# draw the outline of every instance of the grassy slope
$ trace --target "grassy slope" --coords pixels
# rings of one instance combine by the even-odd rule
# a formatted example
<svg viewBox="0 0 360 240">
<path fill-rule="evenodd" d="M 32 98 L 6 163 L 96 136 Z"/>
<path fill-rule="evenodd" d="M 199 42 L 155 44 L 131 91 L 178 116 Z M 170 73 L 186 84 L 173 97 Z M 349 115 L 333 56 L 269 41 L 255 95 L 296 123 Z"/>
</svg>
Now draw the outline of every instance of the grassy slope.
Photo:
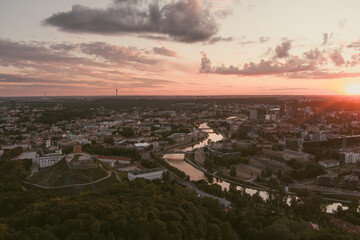
<svg viewBox="0 0 360 240">
<path fill-rule="evenodd" d="M 99 179 L 107 176 L 106 171 L 100 167 L 96 168 L 84 169 L 69 169 L 64 158 L 56 164 L 48 168 L 41 170 L 33 175 L 28 181 L 34 183 L 44 186 L 60 186 L 74 184 L 84 183 L 88 183 Z"/>
</svg>

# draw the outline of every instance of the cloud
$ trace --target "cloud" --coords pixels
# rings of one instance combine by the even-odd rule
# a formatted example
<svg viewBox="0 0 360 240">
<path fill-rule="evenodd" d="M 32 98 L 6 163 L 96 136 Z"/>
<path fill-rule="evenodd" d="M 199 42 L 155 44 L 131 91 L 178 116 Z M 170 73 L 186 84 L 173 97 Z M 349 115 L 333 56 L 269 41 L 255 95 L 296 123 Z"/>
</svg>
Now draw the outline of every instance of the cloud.
<svg viewBox="0 0 360 240">
<path fill-rule="evenodd" d="M 340 29 L 342 30 L 346 27 L 347 21 L 347 19 L 340 19 L 337 23 Z"/>
<path fill-rule="evenodd" d="M 78 85 L 92 85 L 93 87 L 98 86 L 106 86 L 107 84 L 106 82 L 100 81 L 88 81 L 80 80 L 82 81 L 76 80 L 68 80 L 60 79 L 58 80 L 46 78 L 36 77 L 31 77 L 23 75 L 1 74 L 0 75 L 0 82 L 5 83 L 16 83 L 21 84 L 25 86 L 30 84 L 31 85 L 47 84 L 52 85 L 73 85 L 71 86 Z"/>
<path fill-rule="evenodd" d="M 90 63 L 86 60 L 78 57 L 71 56 L 67 53 L 61 52 L 56 52 L 40 43 L 32 43 L 14 42 L 9 40 L 1 39 L 0 37 L 0 65 L 5 66 L 10 66 L 23 67 L 32 66 L 35 64 L 43 63 L 52 64 L 60 63 L 69 64 L 73 64 L 77 62 Z"/>
<path fill-rule="evenodd" d="M 128 70 L 139 70 L 149 72 L 153 72 L 161 70 L 162 60 L 146 55 L 145 52 L 134 47 L 128 47 L 112 45 L 104 42 L 98 42 L 78 44 L 63 43 L 37 42 L 26 43 L 24 42 L 16 42 L 0 38 L 0 66 L 11 66 L 24 70 L 22 71 L 33 69 L 33 72 L 40 71 L 47 74 L 54 73 L 63 75 L 68 73 L 72 76 L 83 74 L 93 76 L 96 71 L 100 68 L 110 68 L 121 67 Z M 158 66 L 154 69 L 154 64 Z M 89 70 L 90 66 L 93 69 Z"/>
<path fill-rule="evenodd" d="M 203 73 L 212 73 L 212 66 L 211 61 L 207 56 L 205 52 L 201 52 L 202 57 L 201 62 L 200 72 Z"/>
<path fill-rule="evenodd" d="M 88 55 L 92 55 L 114 63 L 118 63 L 131 62 L 146 64 L 156 64 L 158 60 L 148 58 L 143 55 L 140 50 L 134 47 L 127 47 L 111 45 L 107 43 L 103 42 L 96 42 L 92 43 L 84 43 L 79 45 L 82 52 Z"/>
<path fill-rule="evenodd" d="M 276 60 L 262 60 L 258 63 L 251 62 L 249 63 L 245 63 L 242 67 L 238 67 L 231 65 L 227 67 L 223 65 L 222 66 L 212 67 L 211 61 L 204 52 L 202 55 L 200 71 L 202 73 L 224 74 L 235 75 L 252 76 L 271 75 L 277 75 L 287 73 L 312 70 L 313 66 L 298 58 L 294 57 L 284 62 L 280 62 Z"/>
<path fill-rule="evenodd" d="M 329 43 L 329 40 L 333 38 L 333 33 L 323 33 L 323 39 L 322 46 L 328 45 L 332 43 Z"/>
<path fill-rule="evenodd" d="M 351 60 L 347 62 L 347 66 L 349 66 L 353 67 L 359 64 L 360 62 L 360 53 L 356 53 L 351 56 Z"/>
<path fill-rule="evenodd" d="M 323 41 L 322 45 L 326 45 L 328 42 L 328 37 L 329 39 L 328 33 L 323 33 Z"/>
<path fill-rule="evenodd" d="M 160 5 L 158 1 L 152 0 L 138 0 L 134 1 L 126 0 L 116 0 L 111 6 L 105 9 L 91 8 L 80 5 L 74 5 L 70 11 L 56 13 L 42 22 L 46 25 L 54 26 L 63 31 L 79 33 L 109 34 L 116 35 L 127 33 L 141 34 L 139 36 L 155 35 L 159 34 L 167 37 L 167 39 L 189 43 L 207 41 L 211 39 L 218 31 L 219 27 L 215 17 L 211 12 L 209 8 L 202 7 L 199 0 L 184 0 L 172 1 L 166 4 Z"/>
<path fill-rule="evenodd" d="M 133 91 L 136 87 L 143 88 L 155 88 L 174 83 L 170 81 L 150 77 L 162 75 L 170 65 L 166 65 L 163 59 L 157 58 L 147 51 L 132 47 L 117 46 L 102 42 L 97 42 L 78 44 L 43 42 L 16 42 L 0 38 L 0 66 L 11 67 L 11 72 L 2 72 L 0 75 L 0 86 L 4 87 L 15 88 L 15 85 L 23 85 L 23 90 L 27 87 L 34 89 L 38 88 L 41 90 L 42 85 L 56 86 L 63 89 L 67 86 L 83 87 L 85 93 L 87 88 L 112 89 L 117 81 L 119 87 L 131 89 Z M 173 53 L 168 48 L 167 54 Z"/>
<path fill-rule="evenodd" d="M 259 39 L 255 41 L 253 40 L 246 40 L 246 38 L 244 35 L 242 38 L 242 41 L 238 42 L 239 44 L 244 45 L 259 43 L 262 44 L 269 41 L 270 40 L 269 37 L 263 36 L 259 38 Z"/>
<path fill-rule="evenodd" d="M 56 51 L 69 52 L 73 50 L 75 50 L 76 46 L 72 44 L 64 43 L 60 43 L 58 44 L 54 44 L 50 46 L 51 49 Z"/>
<path fill-rule="evenodd" d="M 316 65 L 320 64 L 321 65 L 327 63 L 327 59 L 324 55 L 322 50 L 321 52 L 317 47 L 316 49 L 312 49 L 308 51 L 303 53 L 303 54 L 306 58 L 308 60 L 313 64 Z"/>
<path fill-rule="evenodd" d="M 0 83 L 9 83 L 14 85 L 6 85 L 9 86 L 21 86 L 25 87 L 29 86 L 46 88 L 55 87 L 63 87 L 65 86 L 71 88 L 81 87 L 104 88 L 112 88 L 114 85 L 115 80 L 116 80 L 118 87 L 123 89 L 134 88 L 158 88 L 163 87 L 170 84 L 175 84 L 175 82 L 169 80 L 163 79 L 146 78 L 138 77 L 132 77 L 118 81 L 120 79 L 116 79 L 110 82 L 101 81 L 67 80 L 62 80 L 50 79 L 31 77 L 26 76 L 22 75 L 0 74 Z"/>
<path fill-rule="evenodd" d="M 153 47 L 153 51 L 155 54 L 162 55 L 170 57 L 178 57 L 178 55 L 176 51 L 171 50 L 164 47 Z"/>
<path fill-rule="evenodd" d="M 343 66 L 352 67 L 360 63 L 360 54 L 353 54 L 350 60 L 346 62 L 343 57 L 340 49 L 327 50 L 311 49 L 299 56 L 295 56 L 287 54 L 290 47 L 289 41 L 286 41 L 277 47 L 278 50 L 275 56 L 267 60 L 263 59 L 258 62 L 250 62 L 246 63 L 241 66 L 236 66 L 232 65 L 228 66 L 221 65 L 217 66 L 213 66 L 211 61 L 206 54 L 207 53 L 202 52 L 201 65 L 199 71 L 201 73 L 225 75 L 250 76 L 267 76 L 272 75 L 285 78 L 294 79 L 325 79 L 348 78 L 352 78 L 360 76 L 360 72 L 346 72 L 342 71 L 338 72 L 333 72 L 323 66 L 328 63 L 328 58 L 338 67 Z M 280 56 L 287 56 L 286 58 L 280 58 Z"/>
<path fill-rule="evenodd" d="M 276 56 L 274 57 L 280 58 L 284 58 L 289 56 L 289 49 L 290 51 L 292 44 L 291 46 L 291 41 L 289 40 L 282 42 L 280 46 L 279 44 L 275 49 Z"/>
<path fill-rule="evenodd" d="M 217 42 L 222 41 L 228 42 L 233 40 L 233 38 L 231 37 L 224 38 L 219 36 L 215 36 L 217 37 L 213 37 L 206 43 L 211 44 L 213 44 Z"/>
<path fill-rule="evenodd" d="M 360 73 L 358 72 L 351 72 L 353 73 L 346 72 L 340 71 L 342 72 L 330 72 L 325 69 L 326 70 L 320 70 L 305 72 L 299 72 L 288 74 L 285 77 L 293 79 L 335 79 L 348 78 L 352 78 L 359 77 L 360 75 Z"/>
<path fill-rule="evenodd" d="M 172 84 L 176 84 L 175 83 L 174 81 L 161 79 L 148 78 L 134 77 L 135 78 L 131 78 L 131 82 L 126 85 L 125 86 L 129 88 L 138 88 L 136 87 L 145 88 L 157 88 Z"/>
<path fill-rule="evenodd" d="M 353 48 L 360 49 L 360 40 L 353 42 L 352 42 L 346 46 L 349 48 Z"/>
<path fill-rule="evenodd" d="M 345 61 L 342 55 L 340 50 L 336 50 L 334 51 L 329 54 L 330 58 L 335 65 L 335 66 L 339 67 L 343 65 L 344 63 L 345 65 Z"/>
<path fill-rule="evenodd" d="M 310 88 L 293 88 L 285 87 L 282 87 L 278 88 L 272 88 L 265 90 L 268 91 L 268 90 L 275 91 L 291 91 L 306 90 L 310 90 Z"/>
<path fill-rule="evenodd" d="M 244 45 L 253 44 L 257 42 L 253 41 L 249 40 L 250 41 L 243 41 L 239 42 L 239 44 Z"/>
<path fill-rule="evenodd" d="M 269 41 L 270 40 L 269 37 L 265 36 L 263 36 L 259 38 L 259 42 L 262 44 Z"/>
</svg>

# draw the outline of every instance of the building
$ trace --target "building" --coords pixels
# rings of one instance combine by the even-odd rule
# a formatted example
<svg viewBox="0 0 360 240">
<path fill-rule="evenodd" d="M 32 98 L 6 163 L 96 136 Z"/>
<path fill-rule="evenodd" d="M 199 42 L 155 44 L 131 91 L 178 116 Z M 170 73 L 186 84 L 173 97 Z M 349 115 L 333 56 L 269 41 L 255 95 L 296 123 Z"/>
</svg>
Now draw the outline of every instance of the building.
<svg viewBox="0 0 360 240">
<path fill-rule="evenodd" d="M 288 161 L 292 159 L 295 159 L 302 162 L 308 162 L 309 160 L 310 155 L 306 153 L 294 151 L 292 150 L 284 150 L 283 153 L 283 159 L 286 161 Z"/>
<path fill-rule="evenodd" d="M 143 150 L 151 145 L 152 144 L 146 143 L 136 143 L 135 142 L 134 147 L 139 150 Z"/>
<path fill-rule="evenodd" d="M 286 103 L 282 103 L 284 104 L 281 104 L 280 109 L 280 116 L 284 116 L 285 115 L 287 110 L 286 107 Z"/>
<path fill-rule="evenodd" d="M 284 142 L 285 148 L 294 149 L 298 149 L 300 146 L 300 139 L 294 138 L 284 138 Z"/>
<path fill-rule="evenodd" d="M 141 165 L 138 163 L 132 163 L 134 164 L 119 165 L 115 166 L 115 169 L 119 171 L 124 172 L 137 171 L 135 170 L 140 171 L 147 169 L 145 168 Z"/>
<path fill-rule="evenodd" d="M 319 161 L 319 163 L 322 167 L 326 168 L 330 168 L 339 166 L 339 161 L 337 160 L 322 160 L 324 161 Z"/>
<path fill-rule="evenodd" d="M 345 156 L 345 163 L 349 163 L 347 164 L 351 163 L 354 164 L 358 162 L 360 159 L 360 153 L 356 153 L 350 152 L 351 153 L 346 153 Z"/>
<path fill-rule="evenodd" d="M 257 109 L 250 109 L 250 120 L 257 120 L 258 116 L 257 117 L 258 114 Z"/>
<path fill-rule="evenodd" d="M 297 100 L 293 102 L 292 105 L 291 117 L 295 120 L 298 119 L 298 102 Z"/>
<path fill-rule="evenodd" d="M 124 157 L 106 156 L 96 156 L 97 159 L 108 164 L 113 167 L 116 163 L 122 165 L 127 165 L 131 163 L 131 158 Z"/>
<path fill-rule="evenodd" d="M 41 156 L 41 157 L 38 155 L 37 154 L 36 161 L 39 166 L 39 168 L 44 168 L 49 167 L 55 164 L 65 157 L 65 155 L 51 154 L 46 154 L 45 156 Z"/>
<path fill-rule="evenodd" d="M 73 152 L 76 153 L 81 153 L 82 152 L 81 147 L 82 146 L 77 144 L 73 146 Z"/>
<path fill-rule="evenodd" d="M 275 159 L 282 161 L 283 160 L 288 161 L 292 159 L 295 159 L 304 163 L 308 162 L 309 160 L 310 155 L 306 153 L 290 150 L 287 149 L 283 151 L 276 151 L 268 149 L 263 149 L 263 154 L 272 158 Z"/>
<path fill-rule="evenodd" d="M 86 153 L 71 153 L 66 156 L 66 160 L 69 167 L 75 169 L 93 168 L 97 167 L 97 165 L 93 158 L 90 154 Z"/>
<path fill-rule="evenodd" d="M 51 140 L 49 139 L 47 140 L 46 141 L 46 145 L 45 143 L 46 147 L 47 148 L 51 147 Z"/>
<path fill-rule="evenodd" d="M 343 178 L 342 182 L 342 186 L 345 188 L 351 189 L 355 189 L 359 187 L 359 177 L 354 175 L 347 175 Z"/>
<path fill-rule="evenodd" d="M 128 172 L 128 178 L 129 180 L 133 180 L 137 178 L 142 178 L 150 180 L 158 179 L 162 179 L 162 175 L 164 171 L 164 169 L 160 168 L 154 168 L 152 169 L 148 169 L 140 171 L 136 170 Z"/>
<path fill-rule="evenodd" d="M 329 173 L 331 174 L 327 174 L 319 176 L 318 176 L 316 180 L 317 184 L 321 186 L 333 187 L 337 184 L 336 183 L 338 176 L 337 174 Z"/>
</svg>

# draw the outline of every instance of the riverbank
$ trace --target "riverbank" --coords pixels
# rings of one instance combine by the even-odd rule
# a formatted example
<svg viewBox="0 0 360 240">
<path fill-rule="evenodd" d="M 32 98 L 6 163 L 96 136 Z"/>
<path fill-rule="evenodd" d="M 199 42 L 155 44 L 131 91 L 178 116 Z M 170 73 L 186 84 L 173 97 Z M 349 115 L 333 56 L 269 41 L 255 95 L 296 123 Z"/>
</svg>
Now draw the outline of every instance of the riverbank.
<svg viewBox="0 0 360 240">
<path fill-rule="evenodd" d="M 173 160 L 169 161 L 169 164 L 184 172 L 185 174 L 189 176 L 191 181 L 204 180 L 209 183 L 207 178 L 204 174 L 208 174 L 217 179 L 219 179 L 223 182 L 217 182 L 221 187 L 229 189 L 230 184 L 233 184 L 237 186 L 245 188 L 249 193 L 254 194 L 259 191 L 261 197 L 265 200 L 267 197 L 267 192 L 271 190 L 271 191 L 275 192 L 278 190 L 265 186 L 259 185 L 255 183 L 251 182 L 251 183 L 244 181 L 240 180 L 238 181 L 234 181 L 225 177 L 216 175 L 216 173 L 212 174 L 208 173 L 206 169 L 205 169 L 200 165 L 198 165 L 189 159 L 184 158 L 184 161 L 180 160 Z M 201 127 L 209 129 L 208 133 L 209 135 L 208 139 L 206 139 L 206 143 L 202 144 L 198 144 L 191 149 L 186 150 L 192 150 L 203 147 L 208 145 L 207 140 L 210 139 L 214 142 L 221 141 L 224 137 L 215 133 L 212 129 L 208 127 L 207 123 L 203 123 Z M 347 203 L 342 200 L 329 197 L 328 199 L 334 201 L 334 203 L 326 206 L 330 209 L 333 204 Z M 213 139 L 214 135 L 216 139 Z M 185 150 L 184 148 L 179 150 Z"/>
<path fill-rule="evenodd" d="M 217 175 L 213 173 L 208 172 L 206 169 L 201 166 L 194 163 L 189 159 L 186 157 L 183 159 L 189 164 L 201 171 L 205 174 L 211 175 L 213 177 L 217 179 L 219 179 L 230 184 L 234 184 L 234 185 L 242 187 L 251 188 L 262 191 L 268 191 L 269 189 L 268 187 L 260 185 L 253 183 L 248 182 L 238 179 L 235 181 L 229 179 L 222 176 Z"/>
<path fill-rule="evenodd" d="M 197 141 L 193 141 L 187 142 L 177 143 L 163 149 L 162 152 L 168 152 L 172 150 L 180 148 L 184 148 L 192 146 L 200 143 L 205 140 L 209 137 L 209 134 L 205 132 L 201 131 L 202 135 Z"/>
</svg>

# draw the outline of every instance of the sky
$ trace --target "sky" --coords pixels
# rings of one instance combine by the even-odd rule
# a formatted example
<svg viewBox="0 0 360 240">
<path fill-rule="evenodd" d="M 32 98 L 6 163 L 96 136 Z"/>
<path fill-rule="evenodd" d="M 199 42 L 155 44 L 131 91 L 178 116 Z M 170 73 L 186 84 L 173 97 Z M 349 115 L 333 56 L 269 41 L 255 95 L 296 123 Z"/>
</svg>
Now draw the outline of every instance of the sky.
<svg viewBox="0 0 360 240">
<path fill-rule="evenodd" d="M 43 0 L 0 0 L 0 97 L 11 96 L 62 96 L 115 95 L 117 87 L 119 95 L 312 95 L 360 94 L 360 29 L 356 24 L 360 22 L 360 2 L 356 0 L 329 1 L 321 0 L 175 0 Z"/>
</svg>

